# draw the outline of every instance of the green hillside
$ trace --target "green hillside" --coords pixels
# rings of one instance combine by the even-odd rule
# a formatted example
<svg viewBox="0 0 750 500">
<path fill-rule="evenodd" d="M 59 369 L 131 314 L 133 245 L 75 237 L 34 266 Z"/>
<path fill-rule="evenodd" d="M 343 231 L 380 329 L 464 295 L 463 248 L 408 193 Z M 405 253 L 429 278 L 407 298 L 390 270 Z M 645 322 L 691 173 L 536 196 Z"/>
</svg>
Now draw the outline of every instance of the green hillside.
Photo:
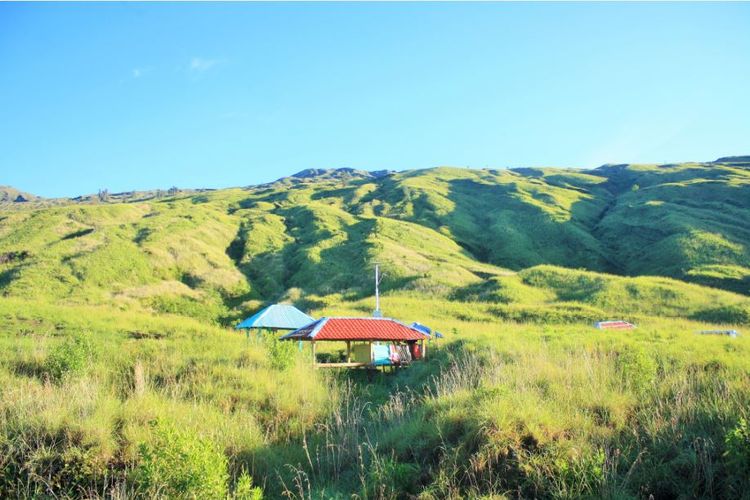
<svg viewBox="0 0 750 500">
<path fill-rule="evenodd" d="M 444 168 L 408 171 L 307 170 L 270 184 L 220 190 L 154 191 L 0 204 L 0 464 L 0 497 L 43 498 L 258 498 L 260 488 L 266 498 L 653 498 L 733 498 L 749 490 L 750 446 L 750 348 L 745 330 L 750 323 L 750 167 L 741 156 L 713 162 L 672 165 L 607 165 L 591 170 L 544 168 L 503 170 Z M 268 302 L 289 301 L 315 315 L 369 315 L 373 308 L 373 266 L 377 261 L 384 272 L 382 305 L 386 314 L 406 322 L 419 321 L 445 332 L 445 339 L 429 346 L 430 360 L 394 374 L 328 373 L 311 369 L 309 352 L 270 337 L 249 339 L 229 328 Z M 591 325 L 601 319 L 624 319 L 638 324 L 632 332 L 601 332 Z M 736 329 L 744 333 L 738 337 L 696 335 L 701 329 Z M 322 347 L 320 355 L 338 357 L 337 346 Z"/>
<path fill-rule="evenodd" d="M 307 171 L 265 186 L 185 194 L 130 202 L 72 202 L 46 207 L 11 206 L 0 219 L 0 289 L 5 297 L 42 297 L 51 300 L 194 314 L 220 319 L 242 313 L 242 302 L 277 300 L 292 290 L 296 296 L 371 293 L 372 263 L 380 261 L 386 273 L 385 288 L 414 291 L 444 297 L 460 297 L 467 286 L 491 287 L 494 279 L 541 264 L 630 276 L 665 276 L 750 296 L 750 170 L 740 165 L 715 163 L 653 166 L 606 166 L 588 171 L 553 169 L 483 170 L 444 168 L 408 172 Z"/>
<path fill-rule="evenodd" d="M 613 166 L 600 169 L 609 177 L 610 189 L 619 194 L 595 229 L 598 238 L 608 246 L 615 271 L 632 275 L 655 274 L 670 276 L 711 286 L 726 288 L 747 294 L 750 289 L 750 220 L 747 215 L 750 208 L 750 170 L 749 166 L 717 164 L 682 164 L 658 166 Z"/>
</svg>

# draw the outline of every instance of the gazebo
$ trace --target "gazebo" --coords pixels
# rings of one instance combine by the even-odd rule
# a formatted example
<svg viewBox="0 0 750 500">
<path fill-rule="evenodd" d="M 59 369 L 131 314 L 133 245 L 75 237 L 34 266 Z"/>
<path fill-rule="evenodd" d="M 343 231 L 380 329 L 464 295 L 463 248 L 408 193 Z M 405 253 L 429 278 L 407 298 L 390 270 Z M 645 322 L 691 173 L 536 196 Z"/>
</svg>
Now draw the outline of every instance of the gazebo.
<svg viewBox="0 0 750 500">
<path fill-rule="evenodd" d="M 282 304 L 273 304 L 261 310 L 237 325 L 235 329 L 245 329 L 249 332 L 250 329 L 278 331 L 279 330 L 295 330 L 300 328 L 315 321 L 312 317 L 304 313 L 292 305 Z"/>
<path fill-rule="evenodd" d="M 390 318 L 370 317 L 364 318 L 342 317 L 323 317 L 281 337 L 281 340 L 310 341 L 313 361 L 316 367 L 363 367 L 390 366 L 405 364 L 412 360 L 425 357 L 427 335 L 421 331 Z M 344 362 L 317 363 L 315 349 L 317 342 L 346 342 L 346 357 Z"/>
</svg>

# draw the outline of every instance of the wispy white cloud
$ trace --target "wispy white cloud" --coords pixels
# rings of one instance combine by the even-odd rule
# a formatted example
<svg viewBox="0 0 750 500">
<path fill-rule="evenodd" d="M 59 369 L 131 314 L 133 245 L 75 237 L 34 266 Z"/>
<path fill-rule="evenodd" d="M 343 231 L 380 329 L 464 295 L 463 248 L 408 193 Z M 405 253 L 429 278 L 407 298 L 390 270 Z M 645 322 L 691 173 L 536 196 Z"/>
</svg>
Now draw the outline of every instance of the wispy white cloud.
<svg viewBox="0 0 750 500">
<path fill-rule="evenodd" d="M 210 59 L 199 57 L 193 57 L 190 62 L 189 67 L 190 71 L 195 72 L 203 72 L 207 71 L 221 63 L 222 61 L 218 59 Z"/>
<path fill-rule="evenodd" d="M 140 78 L 150 71 L 150 68 L 144 67 L 137 67 L 132 69 L 131 73 L 133 78 L 136 79 Z"/>
</svg>

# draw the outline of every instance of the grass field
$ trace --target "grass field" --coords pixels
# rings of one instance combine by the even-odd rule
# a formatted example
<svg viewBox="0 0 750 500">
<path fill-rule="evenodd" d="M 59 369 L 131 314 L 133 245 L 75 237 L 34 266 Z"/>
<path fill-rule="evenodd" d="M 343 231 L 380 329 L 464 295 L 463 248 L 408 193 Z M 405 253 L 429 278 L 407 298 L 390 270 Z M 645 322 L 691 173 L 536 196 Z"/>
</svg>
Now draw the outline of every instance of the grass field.
<svg viewBox="0 0 750 500">
<path fill-rule="evenodd" d="M 270 185 L 158 197 L 143 194 L 108 202 L 59 200 L 1 204 L 0 214 L 0 496 L 30 498 L 109 497 L 280 498 L 738 498 L 750 491 L 750 349 L 745 331 L 750 323 L 750 173 L 743 164 L 716 163 L 657 166 L 606 166 L 596 170 L 526 169 L 507 171 L 444 168 L 379 176 L 348 171 L 296 176 Z M 374 307 L 371 287 L 373 262 L 385 269 L 383 308 L 388 316 L 436 327 L 446 338 L 429 347 L 430 360 L 392 374 L 314 371 L 309 352 L 270 337 L 250 339 L 230 326 L 272 300 L 290 301 L 314 315 L 369 315 Z M 639 325 L 633 332 L 604 332 L 592 328 L 593 321 L 624 318 Z M 700 330 L 735 328 L 745 333 L 736 338 L 699 335 Z M 343 346 L 330 345 L 321 354 L 335 356 Z"/>
<path fill-rule="evenodd" d="M 369 381 L 362 373 L 331 374 L 311 369 L 308 351 L 286 358 L 269 343 L 178 316 L 137 314 L 89 306 L 44 306 L 16 299 L 0 300 L 2 328 L 2 416 L 3 496 L 132 496 L 149 492 L 155 483 L 166 491 L 182 482 L 163 473 L 145 483 L 139 475 L 147 444 L 160 442 L 159 425 L 170 425 L 184 433 L 185 449 L 169 450 L 195 462 L 188 473 L 211 476 L 205 466 L 213 451 L 227 460 L 214 474 L 224 486 L 207 494 L 224 495 L 234 490 L 246 471 L 269 497 L 328 498 L 334 497 L 395 498 L 410 494 L 430 498 L 493 495 L 571 498 L 583 496 L 629 498 L 652 494 L 659 498 L 686 496 L 737 497 L 748 487 L 747 409 L 750 405 L 750 347 L 745 339 L 696 335 L 704 324 L 678 319 L 644 318 L 633 332 L 601 332 L 584 323 L 540 324 L 499 321 L 480 306 L 391 294 L 382 299 L 385 310 L 394 316 L 440 326 L 448 338 L 430 349 L 430 360 L 393 375 L 382 374 Z M 372 305 L 369 299 L 318 309 L 313 314 L 361 314 Z M 68 348 L 59 369 L 60 350 L 73 339 L 82 338 L 88 343 L 79 366 Z M 184 496 L 200 493 L 185 486 Z"/>
</svg>

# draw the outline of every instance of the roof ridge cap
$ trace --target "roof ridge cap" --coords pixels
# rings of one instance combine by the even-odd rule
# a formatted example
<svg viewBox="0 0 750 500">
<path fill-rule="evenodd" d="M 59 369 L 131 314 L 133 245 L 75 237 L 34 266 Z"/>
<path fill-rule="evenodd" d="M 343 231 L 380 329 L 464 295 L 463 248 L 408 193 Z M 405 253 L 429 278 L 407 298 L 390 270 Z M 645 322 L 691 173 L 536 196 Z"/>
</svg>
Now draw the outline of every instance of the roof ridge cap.
<svg viewBox="0 0 750 500">
<path fill-rule="evenodd" d="M 308 336 L 309 338 L 314 339 L 315 337 L 327 322 L 328 322 L 329 318 L 327 317 L 323 317 L 318 320 L 317 319 L 318 323 L 313 329 Z"/>
<path fill-rule="evenodd" d="M 394 318 L 388 317 L 373 317 L 343 316 L 331 316 L 324 318 L 331 319 L 346 319 L 369 320 L 384 320 L 400 322 L 400 321 Z"/>
</svg>

